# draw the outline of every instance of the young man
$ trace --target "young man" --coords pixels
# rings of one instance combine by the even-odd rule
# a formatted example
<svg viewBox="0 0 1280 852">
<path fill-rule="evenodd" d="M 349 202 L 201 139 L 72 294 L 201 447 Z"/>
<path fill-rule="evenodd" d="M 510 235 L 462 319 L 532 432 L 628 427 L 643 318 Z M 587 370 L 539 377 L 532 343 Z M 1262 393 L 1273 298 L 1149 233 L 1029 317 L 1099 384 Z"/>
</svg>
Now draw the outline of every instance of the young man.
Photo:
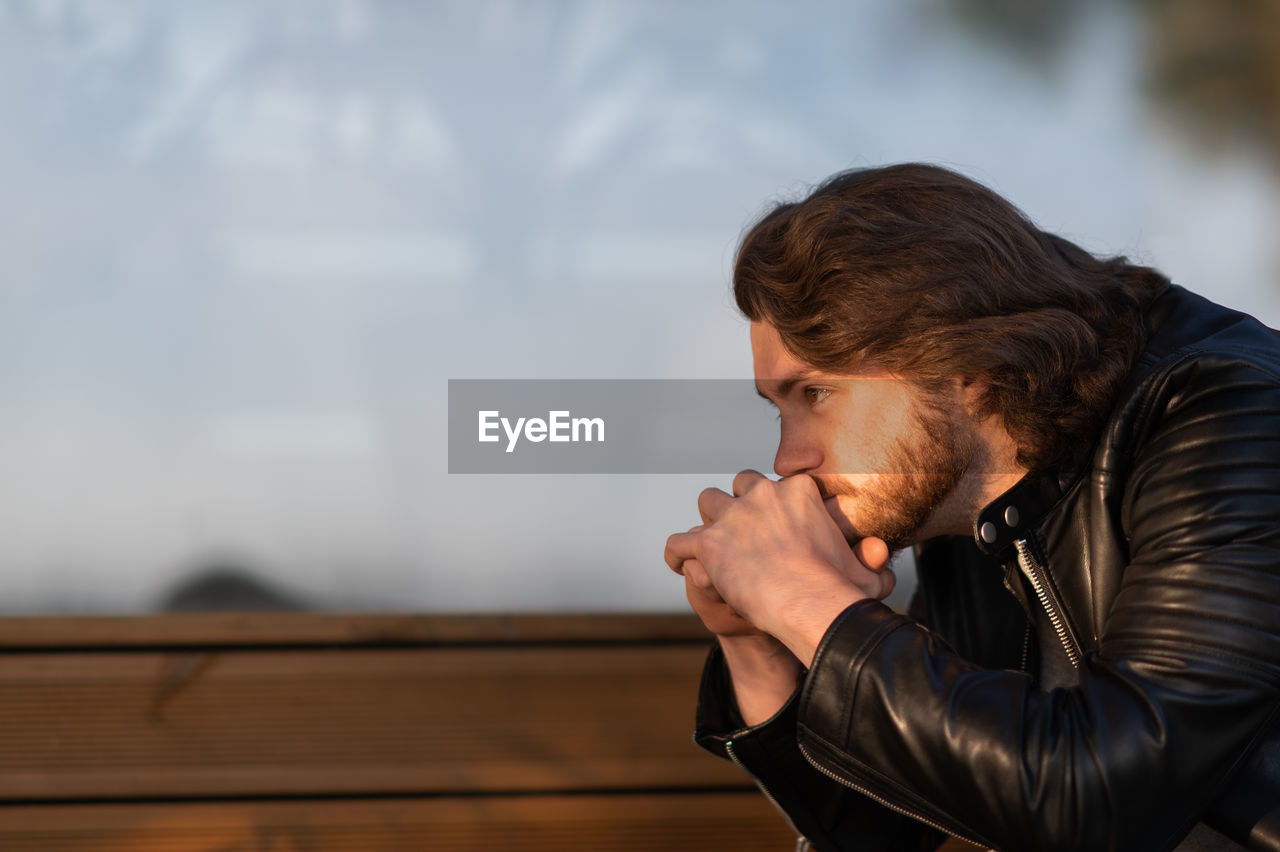
<svg viewBox="0 0 1280 852">
<path fill-rule="evenodd" d="M 1037 227 L 987 188 L 942 168 L 912 164 L 838 174 L 801 202 L 777 206 L 744 237 L 733 276 L 737 305 L 750 320 L 757 390 L 780 410 L 776 481 L 746 470 L 733 481 L 733 495 L 709 488 L 697 498 L 702 524 L 668 539 L 665 561 L 684 576 L 690 604 L 719 639 L 707 663 L 698 710 L 697 741 L 749 771 L 816 850 L 933 849 L 950 833 L 994 849 L 1154 850 L 1240 848 L 1220 832 L 1257 848 L 1280 849 L 1280 752 L 1270 734 L 1280 706 L 1280 336 L 1250 317 L 1215 305 L 1122 258 L 1100 259 Z M 879 602 L 892 588 L 889 551 L 914 545 L 920 582 L 907 618 Z"/>
</svg>

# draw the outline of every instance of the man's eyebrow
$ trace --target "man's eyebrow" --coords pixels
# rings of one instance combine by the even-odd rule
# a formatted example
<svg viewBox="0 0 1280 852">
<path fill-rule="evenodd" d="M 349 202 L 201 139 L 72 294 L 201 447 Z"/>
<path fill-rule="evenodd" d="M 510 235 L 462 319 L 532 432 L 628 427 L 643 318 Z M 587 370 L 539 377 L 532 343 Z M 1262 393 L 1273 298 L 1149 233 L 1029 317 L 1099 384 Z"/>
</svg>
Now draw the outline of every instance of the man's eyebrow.
<svg viewBox="0 0 1280 852">
<path fill-rule="evenodd" d="M 782 398 L 787 396 L 795 385 L 800 382 L 813 377 L 817 374 L 811 370 L 803 370 L 791 374 L 779 381 L 776 388 L 778 397 Z M 768 394 L 766 394 L 757 382 L 756 387 L 756 391 L 758 395 L 773 405 L 774 401 Z"/>
</svg>

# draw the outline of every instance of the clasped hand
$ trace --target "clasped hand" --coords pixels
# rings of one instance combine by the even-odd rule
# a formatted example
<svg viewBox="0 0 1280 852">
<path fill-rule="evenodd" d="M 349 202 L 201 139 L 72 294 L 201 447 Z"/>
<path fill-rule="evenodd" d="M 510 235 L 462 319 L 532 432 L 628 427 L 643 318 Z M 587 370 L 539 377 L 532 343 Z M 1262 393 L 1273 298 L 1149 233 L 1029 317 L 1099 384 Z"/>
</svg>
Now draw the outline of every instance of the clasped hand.
<svg viewBox="0 0 1280 852">
<path fill-rule="evenodd" d="M 852 548 L 833 517 L 836 507 L 827 508 L 812 476 L 798 475 L 775 481 L 749 469 L 738 474 L 733 481 L 733 496 L 715 487 L 702 491 L 697 504 L 704 523 L 668 538 L 664 557 L 671 570 L 684 575 L 691 606 L 711 631 L 723 636 L 765 633 L 782 642 L 803 664 L 808 665 L 824 633 L 837 616 L 852 603 L 865 598 L 882 598 L 892 591 L 895 577 L 887 567 L 889 548 L 878 538 L 862 538 Z"/>
</svg>

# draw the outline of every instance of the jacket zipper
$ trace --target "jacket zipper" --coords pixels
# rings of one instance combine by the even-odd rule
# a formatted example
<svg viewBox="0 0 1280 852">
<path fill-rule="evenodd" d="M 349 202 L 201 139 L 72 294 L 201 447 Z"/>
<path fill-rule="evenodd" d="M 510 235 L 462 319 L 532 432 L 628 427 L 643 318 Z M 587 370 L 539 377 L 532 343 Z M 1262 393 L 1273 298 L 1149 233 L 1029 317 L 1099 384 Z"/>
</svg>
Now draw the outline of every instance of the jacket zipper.
<svg viewBox="0 0 1280 852">
<path fill-rule="evenodd" d="M 986 848 L 987 844 L 977 841 L 950 828 L 945 827 L 926 817 L 904 808 L 849 780 L 818 764 L 804 744 L 798 742 L 799 750 L 810 765 L 824 775 L 842 785 L 862 794 L 886 808 L 899 814 L 915 820 L 948 836 L 954 836 L 981 848 Z"/>
<path fill-rule="evenodd" d="M 1067 628 L 1066 622 L 1058 603 L 1051 595 L 1042 574 L 1042 568 L 1031 551 L 1028 539 L 1024 538 L 1015 542 L 1019 566 L 1028 579 L 1047 614 L 1051 624 L 1062 645 L 1073 668 L 1079 668 L 1082 657 L 1080 650 Z"/>
<path fill-rule="evenodd" d="M 1029 673 L 1029 664 L 1032 629 L 1031 623 L 1029 620 L 1024 634 L 1024 638 L 1021 658 L 1020 671 L 1024 673 Z"/>
<path fill-rule="evenodd" d="M 725 749 L 732 762 L 751 778 L 762 793 L 775 809 L 787 822 L 797 835 L 796 852 L 802 852 L 809 849 L 809 841 L 802 836 L 788 815 L 760 779 L 755 776 L 741 761 L 737 756 L 733 748 L 733 741 L 730 739 L 725 741 Z"/>
</svg>

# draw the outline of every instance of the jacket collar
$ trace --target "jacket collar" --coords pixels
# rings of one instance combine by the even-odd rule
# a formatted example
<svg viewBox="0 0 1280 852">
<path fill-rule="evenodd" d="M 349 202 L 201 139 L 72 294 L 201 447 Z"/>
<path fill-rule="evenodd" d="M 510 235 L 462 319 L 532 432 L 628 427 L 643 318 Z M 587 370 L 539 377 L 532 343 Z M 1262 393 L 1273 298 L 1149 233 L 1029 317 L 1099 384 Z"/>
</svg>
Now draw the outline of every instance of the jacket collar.
<svg viewBox="0 0 1280 852">
<path fill-rule="evenodd" d="M 1071 464 L 1039 473 L 1029 473 L 981 510 L 974 521 L 972 529 L 975 543 L 982 553 L 998 558 L 1018 540 L 1026 537 L 1049 511 L 1062 497 L 1075 477 L 1077 465 Z"/>
</svg>

